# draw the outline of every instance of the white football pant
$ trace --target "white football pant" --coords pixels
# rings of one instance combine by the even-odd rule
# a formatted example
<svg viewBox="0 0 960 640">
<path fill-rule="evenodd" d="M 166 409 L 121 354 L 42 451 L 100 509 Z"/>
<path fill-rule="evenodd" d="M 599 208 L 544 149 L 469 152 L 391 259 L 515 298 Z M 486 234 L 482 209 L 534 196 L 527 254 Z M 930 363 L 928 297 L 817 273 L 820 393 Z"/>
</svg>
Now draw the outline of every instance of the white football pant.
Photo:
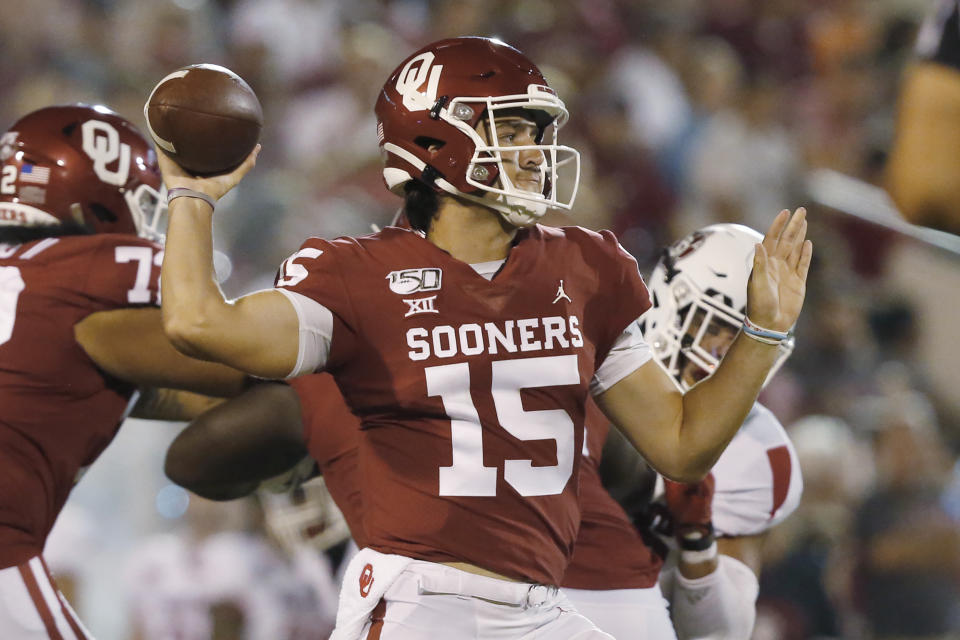
<svg viewBox="0 0 960 640">
<path fill-rule="evenodd" d="M 614 640 L 575 610 L 561 591 L 555 587 L 507 581 L 473 574 L 440 564 L 410 559 L 364 549 L 356 555 L 345 573 L 341 594 L 337 628 L 331 640 L 450 640 L 482 638 L 492 640 Z M 365 612 L 362 629 L 348 622 L 356 617 L 352 612 Z"/>
</svg>

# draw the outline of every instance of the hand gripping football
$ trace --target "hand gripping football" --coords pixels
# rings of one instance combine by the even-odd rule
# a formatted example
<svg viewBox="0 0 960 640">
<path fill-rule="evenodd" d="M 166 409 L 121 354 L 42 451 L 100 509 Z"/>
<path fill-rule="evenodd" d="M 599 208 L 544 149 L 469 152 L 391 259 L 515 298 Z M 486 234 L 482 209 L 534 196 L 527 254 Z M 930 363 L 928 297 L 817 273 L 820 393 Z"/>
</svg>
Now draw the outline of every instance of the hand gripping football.
<svg viewBox="0 0 960 640">
<path fill-rule="evenodd" d="M 235 73 L 224 67 L 211 64 L 197 64 L 181 68 L 162 79 L 153 90 L 143 109 L 150 135 L 157 146 L 187 171 L 196 175 L 214 175 L 228 172 L 240 165 L 257 144 L 263 124 L 262 110 L 258 98 L 248 84 Z"/>
</svg>

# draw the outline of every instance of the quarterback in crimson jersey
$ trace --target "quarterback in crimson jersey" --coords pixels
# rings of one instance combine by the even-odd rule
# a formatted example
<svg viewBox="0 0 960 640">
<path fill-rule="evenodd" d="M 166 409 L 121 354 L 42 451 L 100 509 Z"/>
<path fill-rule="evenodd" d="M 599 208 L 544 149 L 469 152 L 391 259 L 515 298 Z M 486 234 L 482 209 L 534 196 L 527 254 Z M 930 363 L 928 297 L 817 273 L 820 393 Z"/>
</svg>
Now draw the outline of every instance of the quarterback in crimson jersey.
<svg viewBox="0 0 960 640">
<path fill-rule="evenodd" d="M 212 178 L 190 176 L 167 157 L 159 159 L 167 186 L 196 192 L 172 202 L 163 273 L 164 327 L 178 349 L 264 377 L 281 378 L 328 370 L 362 425 L 358 458 L 367 543 L 346 570 L 335 638 L 356 638 L 368 633 L 382 638 L 483 637 L 609 637 L 570 609 L 557 587 L 579 523 L 577 484 L 588 394 L 656 468 L 676 479 L 696 480 L 705 475 L 748 411 L 777 353 L 769 344 L 793 324 L 800 310 L 812 247 L 805 239 L 805 211 L 779 213 L 758 251 L 749 311 L 765 341 L 738 338 L 716 377 L 684 396 L 654 362 L 635 320 L 650 305 L 635 263 L 610 236 L 578 228 L 548 229 L 535 224 L 549 208 L 570 208 L 577 187 L 579 154 L 557 142 L 568 112 L 535 65 L 517 50 L 495 39 L 463 37 L 432 43 L 405 59 L 387 80 L 375 108 L 387 187 L 405 198 L 404 210 L 414 230 L 391 227 L 363 239 L 309 240 L 280 269 L 275 288 L 227 303 L 210 278 L 211 204 L 238 183 L 256 162 L 256 151 L 233 173 Z"/>
<path fill-rule="evenodd" d="M 305 318 L 319 302 L 330 311 L 334 339 L 326 364 L 355 414 L 364 422 L 359 458 L 368 545 L 379 551 L 437 562 L 468 562 L 505 576 L 546 584 L 560 583 L 579 523 L 575 478 L 582 446 L 583 402 L 597 361 L 602 361 L 624 329 L 647 308 L 646 293 L 634 262 L 612 239 L 576 228 L 561 230 L 538 227 L 520 232 L 531 237 L 514 248 L 510 262 L 491 282 L 411 231 L 389 227 L 372 239 L 311 240 L 297 255 L 316 251 L 318 258 L 288 264 L 277 281 L 282 291 L 294 291 Z M 476 508 L 476 498 L 496 498 L 501 517 L 492 519 Z M 293 264 L 309 264 L 306 278 L 286 275 Z M 591 276 L 591 268 L 614 276 L 606 283 Z M 369 344 L 350 344 L 354 334 L 368 336 Z M 505 461 L 502 475 L 490 461 Z M 433 311 L 411 310 L 415 305 L 430 305 Z M 610 369 L 601 367 L 596 387 Z M 369 375 L 376 367 L 385 371 L 383 376 Z"/>
<path fill-rule="evenodd" d="M 41 556 L 45 540 L 74 483 L 109 443 L 138 398 L 138 387 L 175 387 L 222 394 L 239 392 L 244 376 L 223 366 L 190 360 L 174 350 L 162 332 L 158 304 L 162 246 L 137 234 L 154 232 L 161 205 L 159 198 L 160 176 L 151 147 L 130 123 L 102 106 L 71 105 L 41 109 L 21 118 L 0 140 L 0 436 L 0 638 L 83 638 L 88 636 L 54 586 Z M 136 411 L 145 417 L 187 417 L 208 406 L 203 398 L 160 391 L 147 393 Z"/>
</svg>

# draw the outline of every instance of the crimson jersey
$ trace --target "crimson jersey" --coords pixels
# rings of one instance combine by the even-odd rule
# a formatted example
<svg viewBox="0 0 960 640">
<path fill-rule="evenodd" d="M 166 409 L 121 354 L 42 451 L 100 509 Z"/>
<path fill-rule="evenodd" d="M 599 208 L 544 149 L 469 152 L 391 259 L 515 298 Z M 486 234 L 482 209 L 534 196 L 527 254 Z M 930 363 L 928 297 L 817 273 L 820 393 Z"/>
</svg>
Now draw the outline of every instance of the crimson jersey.
<svg viewBox="0 0 960 640">
<path fill-rule="evenodd" d="M 361 423 L 348 409 L 331 375 L 321 373 L 299 377 L 290 381 L 290 385 L 296 392 L 300 401 L 304 432 L 304 441 L 311 456 L 317 463 L 328 490 L 346 520 L 353 539 L 360 548 L 367 546 L 363 523 L 363 511 L 360 490 L 356 470 L 358 459 L 358 442 Z"/>
<path fill-rule="evenodd" d="M 609 422 L 594 403 L 589 402 L 587 417 L 587 443 L 580 472 L 581 524 L 573 555 L 562 581 L 562 586 L 573 589 L 600 590 L 648 588 L 656 584 L 663 560 L 645 544 L 627 514 L 602 485 L 599 469 L 603 447 L 610 427 Z"/>
<path fill-rule="evenodd" d="M 556 229 L 537 226 L 521 230 L 505 264 L 489 281 L 415 232 L 392 227 L 363 238 L 311 239 L 283 265 L 276 286 L 307 296 L 333 313 L 332 341 L 326 362 L 353 413 L 362 420 L 358 465 L 368 543 L 375 550 L 436 562 L 468 562 L 513 578 L 558 585 L 571 553 L 580 518 L 577 482 L 583 438 L 584 408 L 594 374 L 624 330 L 649 307 L 648 294 L 632 257 L 621 249 L 610 232 L 599 234 L 576 227 Z"/>
<path fill-rule="evenodd" d="M 101 234 L 44 239 L 21 245 L 0 245 L 0 568 L 16 565 L 41 553 L 46 538 L 81 469 L 92 463 L 114 436 L 136 389 L 101 372 L 74 339 L 74 325 L 93 312 L 157 303 L 162 247 L 134 236 Z"/>
</svg>

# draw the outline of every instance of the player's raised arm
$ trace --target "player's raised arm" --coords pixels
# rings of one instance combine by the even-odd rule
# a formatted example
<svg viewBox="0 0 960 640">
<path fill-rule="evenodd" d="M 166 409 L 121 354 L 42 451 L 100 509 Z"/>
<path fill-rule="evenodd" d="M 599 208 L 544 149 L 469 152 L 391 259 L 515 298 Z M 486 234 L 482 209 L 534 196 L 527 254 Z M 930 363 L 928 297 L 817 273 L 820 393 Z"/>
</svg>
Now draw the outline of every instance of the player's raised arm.
<svg viewBox="0 0 960 640">
<path fill-rule="evenodd" d="M 720 364 L 709 378 L 682 395 L 672 380 L 656 362 L 648 362 L 596 398 L 598 404 L 650 463 L 665 476 L 684 482 L 695 482 L 705 476 L 744 421 L 779 355 L 781 346 L 797 319 L 804 299 L 806 278 L 812 254 L 812 244 L 806 238 L 806 212 L 801 207 L 792 216 L 785 209 L 777 216 L 761 243 L 756 244 L 751 273 L 748 284 L 747 312 L 743 327 Z"/>
<path fill-rule="evenodd" d="M 256 162 L 259 145 L 237 169 L 229 173 L 205 178 L 192 177 L 165 155 L 159 153 L 159 161 L 168 190 L 174 196 L 170 200 L 165 256 L 162 271 L 162 301 L 164 329 L 176 348 L 191 356 L 224 363 L 251 374 L 268 378 L 283 378 L 292 372 L 297 361 L 299 335 L 297 314 L 284 295 L 276 291 L 257 292 L 232 301 L 226 301 L 215 279 L 212 254 L 212 220 L 215 202 L 237 184 Z"/>
</svg>

